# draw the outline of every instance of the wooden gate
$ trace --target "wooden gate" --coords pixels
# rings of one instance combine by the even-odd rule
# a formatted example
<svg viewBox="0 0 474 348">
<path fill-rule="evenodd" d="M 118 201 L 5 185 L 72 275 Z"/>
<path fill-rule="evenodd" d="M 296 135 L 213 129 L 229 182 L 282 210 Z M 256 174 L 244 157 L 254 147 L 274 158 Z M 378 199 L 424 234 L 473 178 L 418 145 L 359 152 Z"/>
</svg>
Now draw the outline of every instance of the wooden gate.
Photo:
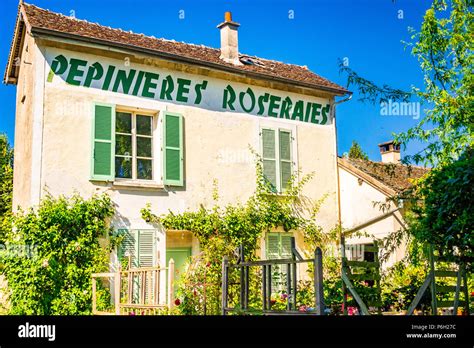
<svg viewBox="0 0 474 348">
<path fill-rule="evenodd" d="M 434 255 L 433 248 L 434 247 L 430 246 L 429 253 L 429 264 L 430 270 L 423 284 L 416 295 L 407 312 L 407 315 L 412 315 L 426 291 L 430 288 L 431 292 L 431 300 L 432 314 L 437 316 L 438 308 L 453 308 L 453 315 L 457 314 L 458 307 L 463 305 L 466 313 L 469 314 L 470 308 L 467 275 L 467 271 L 464 265 L 449 264 L 447 269 L 441 269 L 436 267 L 438 261 L 441 261 L 439 257 Z M 456 278 L 456 285 L 437 285 L 436 280 L 442 278 L 447 279 L 452 278 Z M 437 296 L 443 294 L 453 294 L 453 301 L 439 301 Z M 462 292 L 464 300 L 459 299 Z"/>
<path fill-rule="evenodd" d="M 323 291 L 322 252 L 319 247 L 315 250 L 313 259 L 303 259 L 296 249 L 294 236 L 291 238 L 292 254 L 292 258 L 286 259 L 278 259 L 251 261 L 246 261 L 243 246 L 239 248 L 238 258 L 237 263 L 231 264 L 228 258 L 224 257 L 222 263 L 222 301 L 221 308 L 222 316 L 231 313 L 277 315 L 277 314 L 290 315 L 311 314 L 324 315 L 325 311 Z M 297 308 L 297 294 L 298 290 L 297 275 L 297 265 L 310 264 L 314 269 L 314 274 L 313 278 L 314 294 L 313 310 L 302 311 Z M 261 300 L 262 307 L 259 309 L 249 307 L 249 299 L 250 295 L 249 286 L 250 282 L 249 277 L 252 268 L 256 268 L 260 270 Z M 284 276 L 280 278 L 284 284 L 280 284 L 285 291 L 286 296 L 286 310 L 277 310 L 273 308 L 272 295 L 272 287 L 275 283 L 275 270 L 277 269 L 284 272 Z M 229 293 L 229 287 L 232 283 L 228 274 L 232 271 L 238 271 L 240 279 L 237 284 L 239 288 L 239 306 L 230 307 L 228 299 Z"/>
<path fill-rule="evenodd" d="M 347 315 L 347 307 L 349 303 L 347 300 L 348 294 L 352 295 L 355 303 L 360 309 L 362 315 L 371 315 L 369 308 L 376 308 L 377 314 L 382 315 L 381 309 L 382 305 L 380 283 L 381 276 L 380 273 L 380 265 L 378 257 L 379 248 L 375 241 L 373 246 L 364 246 L 364 252 L 368 252 L 373 253 L 374 262 L 366 261 L 360 261 L 348 260 L 344 252 L 342 256 L 342 266 L 341 273 L 342 277 L 343 301 L 344 314 Z"/>
</svg>

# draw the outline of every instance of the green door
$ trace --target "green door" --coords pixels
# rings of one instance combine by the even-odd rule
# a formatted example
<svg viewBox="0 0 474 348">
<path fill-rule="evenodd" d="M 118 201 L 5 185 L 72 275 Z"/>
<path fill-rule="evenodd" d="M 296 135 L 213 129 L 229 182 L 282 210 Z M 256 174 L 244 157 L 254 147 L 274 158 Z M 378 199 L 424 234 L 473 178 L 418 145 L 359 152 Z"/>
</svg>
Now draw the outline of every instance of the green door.
<svg viewBox="0 0 474 348">
<path fill-rule="evenodd" d="M 168 267 L 170 258 L 174 259 L 175 277 L 175 284 L 180 280 L 181 275 L 184 271 L 184 267 L 189 260 L 191 255 L 191 248 L 170 248 L 166 250 L 166 264 Z M 177 288 L 175 285 L 175 292 Z"/>
</svg>

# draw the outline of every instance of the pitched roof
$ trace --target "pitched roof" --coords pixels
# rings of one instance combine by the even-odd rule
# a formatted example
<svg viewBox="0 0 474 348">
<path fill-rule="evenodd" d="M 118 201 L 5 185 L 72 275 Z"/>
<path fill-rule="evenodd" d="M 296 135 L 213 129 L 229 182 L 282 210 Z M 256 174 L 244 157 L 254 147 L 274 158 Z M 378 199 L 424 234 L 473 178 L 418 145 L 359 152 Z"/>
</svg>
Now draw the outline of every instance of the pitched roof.
<svg viewBox="0 0 474 348">
<path fill-rule="evenodd" d="M 369 181 L 381 191 L 389 195 L 403 192 L 410 188 L 414 179 L 418 179 L 428 172 L 431 169 L 417 166 L 409 166 L 401 164 L 377 162 L 367 160 L 346 158 L 338 158 L 338 165 L 352 172 L 357 175 L 361 176 L 365 179 L 369 178 Z"/>
<path fill-rule="evenodd" d="M 21 3 L 19 10 L 30 32 L 42 33 L 60 37 L 64 37 L 132 50 L 144 52 L 165 58 L 213 68 L 262 79 L 267 79 L 308 88 L 323 90 L 338 95 L 349 93 L 346 89 L 312 72 L 305 67 L 245 55 L 241 55 L 240 59 L 243 64 L 238 66 L 225 62 L 219 58 L 221 50 L 201 45 L 196 45 L 158 38 L 112 28 L 67 16 L 37 7 L 31 4 Z M 9 64 L 5 76 L 5 82 L 9 82 L 11 73 Z M 16 48 L 13 44 L 9 60 L 13 59 Z M 22 41 L 17 39 L 17 46 Z"/>
</svg>

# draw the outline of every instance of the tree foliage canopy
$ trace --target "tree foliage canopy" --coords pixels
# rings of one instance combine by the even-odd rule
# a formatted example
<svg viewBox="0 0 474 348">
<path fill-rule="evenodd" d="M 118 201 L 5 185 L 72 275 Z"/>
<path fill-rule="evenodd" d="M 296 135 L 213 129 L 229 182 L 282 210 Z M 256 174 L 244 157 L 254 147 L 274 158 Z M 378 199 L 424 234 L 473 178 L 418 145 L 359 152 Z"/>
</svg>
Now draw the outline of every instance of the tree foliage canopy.
<svg viewBox="0 0 474 348">
<path fill-rule="evenodd" d="M 422 197 L 421 204 L 413 205 L 413 218 L 409 220 L 410 232 L 422 243 L 430 243 L 436 245 L 441 256 L 448 261 L 461 262 L 472 268 L 474 257 L 474 204 L 473 200 L 474 194 L 474 151 L 471 149 L 463 154 L 459 160 L 446 166 L 433 169 L 429 176 L 415 187 L 415 197 Z"/>
<path fill-rule="evenodd" d="M 410 28 L 412 41 L 404 44 L 411 48 L 411 53 L 418 59 L 423 76 L 424 86 L 412 87 L 412 91 L 405 91 L 385 85 L 381 87 L 363 77 L 340 61 L 340 71 L 347 75 L 347 84 L 356 88 L 359 94 L 359 100 L 375 104 L 388 101 L 401 102 L 413 101 L 419 102 L 424 106 L 425 116 L 418 124 L 406 132 L 396 135 L 396 141 L 405 146 L 410 140 L 419 140 L 427 145 L 422 151 L 412 156 L 405 156 L 405 161 L 434 165 L 445 165 L 456 160 L 466 148 L 474 145 L 474 97 L 472 93 L 474 89 L 474 57 L 472 53 L 474 48 L 474 24 L 473 3 L 469 0 L 434 0 L 431 7 L 426 11 L 420 31 Z"/>
<path fill-rule="evenodd" d="M 352 159 L 360 159 L 367 160 L 369 159 L 367 153 L 363 151 L 361 147 L 358 142 L 354 141 L 353 141 L 350 149 L 348 153 L 348 157 Z"/>
<path fill-rule="evenodd" d="M 435 166 L 433 170 L 416 183 L 411 196 L 414 218 L 409 221 L 409 233 L 422 243 L 432 243 L 446 258 L 460 262 L 471 262 L 473 255 L 473 245 L 472 232 L 474 228 L 473 219 L 472 186 L 474 135 L 474 63 L 474 23 L 473 2 L 469 0 L 434 0 L 430 8 L 426 10 L 420 31 L 410 28 L 412 41 L 406 44 L 418 60 L 424 79 L 424 86 L 412 87 L 411 91 L 407 92 L 387 86 L 379 87 L 374 83 L 362 77 L 350 68 L 340 63 L 340 70 L 348 75 L 348 84 L 356 87 L 360 95 L 360 100 L 374 104 L 390 100 L 397 102 L 416 101 L 423 103 L 425 115 L 418 124 L 407 131 L 395 136 L 395 140 L 405 147 L 412 140 L 418 140 L 426 145 L 422 151 L 411 156 L 405 156 L 403 161 Z"/>
</svg>

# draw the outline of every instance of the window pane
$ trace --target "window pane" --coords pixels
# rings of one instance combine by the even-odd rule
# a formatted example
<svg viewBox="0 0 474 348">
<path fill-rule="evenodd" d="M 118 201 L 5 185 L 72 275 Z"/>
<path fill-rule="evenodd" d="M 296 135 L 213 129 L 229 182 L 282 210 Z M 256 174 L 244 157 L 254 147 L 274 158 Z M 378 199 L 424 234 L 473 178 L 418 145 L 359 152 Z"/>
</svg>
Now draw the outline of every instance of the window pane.
<svg viewBox="0 0 474 348">
<path fill-rule="evenodd" d="M 280 154 L 280 159 L 282 160 L 286 160 L 290 161 L 291 159 L 291 137 L 290 132 L 284 131 L 280 131 L 279 134 Z"/>
<path fill-rule="evenodd" d="M 127 178 L 131 179 L 132 177 L 132 166 L 131 164 L 132 162 L 130 157 L 125 157 L 127 158 L 121 157 L 116 157 L 115 160 L 115 177 L 118 178 Z"/>
<path fill-rule="evenodd" d="M 137 115 L 136 117 L 137 129 L 137 134 L 146 135 L 152 135 L 152 117 L 150 116 Z"/>
<path fill-rule="evenodd" d="M 263 160 L 263 174 L 266 181 L 270 183 L 272 191 L 276 192 L 277 188 L 276 166 L 276 161 L 274 160 Z"/>
<path fill-rule="evenodd" d="M 152 180 L 152 160 L 138 159 L 137 160 L 137 178 L 140 179 Z"/>
<path fill-rule="evenodd" d="M 263 145 L 263 152 L 262 154 L 264 159 L 274 159 L 276 158 L 275 149 L 275 131 L 273 130 L 267 129 L 263 129 L 262 131 Z"/>
<path fill-rule="evenodd" d="M 140 157 L 152 157 L 152 139 L 150 138 L 140 137 L 138 135 L 136 139 L 137 143 L 137 156 Z"/>
<path fill-rule="evenodd" d="M 128 135 L 122 135 L 116 134 L 116 139 L 115 154 L 118 155 L 131 156 L 132 154 L 132 137 Z"/>
<path fill-rule="evenodd" d="M 116 115 L 116 132 L 125 133 L 131 133 L 131 114 L 129 113 L 117 112 Z"/>
<path fill-rule="evenodd" d="M 287 189 L 289 185 L 288 185 L 291 179 L 292 172 L 291 171 L 291 162 L 286 162 L 282 161 L 281 163 L 280 161 L 281 177 L 281 184 L 282 190 L 283 190 Z"/>
</svg>

